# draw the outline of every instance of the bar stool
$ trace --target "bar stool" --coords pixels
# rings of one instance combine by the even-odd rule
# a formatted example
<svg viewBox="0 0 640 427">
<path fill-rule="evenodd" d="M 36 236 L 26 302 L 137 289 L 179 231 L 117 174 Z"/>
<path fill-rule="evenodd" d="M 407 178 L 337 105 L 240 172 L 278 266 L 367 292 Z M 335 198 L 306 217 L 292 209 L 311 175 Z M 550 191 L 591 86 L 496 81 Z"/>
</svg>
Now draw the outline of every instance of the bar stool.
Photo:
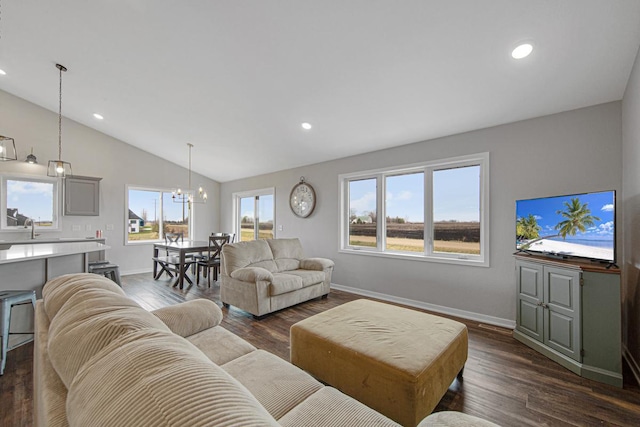
<svg viewBox="0 0 640 427">
<path fill-rule="evenodd" d="M 23 344 L 33 341 L 35 334 L 34 332 L 10 332 L 11 320 L 11 312 L 13 307 L 27 304 L 31 304 L 35 312 L 36 295 L 34 290 L 29 291 L 0 291 L 1 313 L 0 321 L 1 325 L 0 331 L 2 334 L 2 350 L 1 348 L 2 357 L 0 365 L 0 375 L 3 375 L 6 363 L 7 352 Z M 29 339 L 15 343 L 9 347 L 9 335 L 32 335 Z"/>
<path fill-rule="evenodd" d="M 121 284 L 119 270 L 119 265 L 111 264 L 107 262 L 99 262 L 97 263 L 91 263 L 88 268 L 89 272 L 107 277 L 113 281 L 121 287 Z"/>
</svg>

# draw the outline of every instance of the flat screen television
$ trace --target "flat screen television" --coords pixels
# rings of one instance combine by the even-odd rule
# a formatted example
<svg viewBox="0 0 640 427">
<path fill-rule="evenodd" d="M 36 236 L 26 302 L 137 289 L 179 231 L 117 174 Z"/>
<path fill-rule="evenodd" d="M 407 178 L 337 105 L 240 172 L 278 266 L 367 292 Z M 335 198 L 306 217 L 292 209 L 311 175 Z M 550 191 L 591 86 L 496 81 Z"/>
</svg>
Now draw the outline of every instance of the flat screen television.
<svg viewBox="0 0 640 427">
<path fill-rule="evenodd" d="M 516 247 L 517 251 L 534 252 L 566 258 L 577 257 L 614 264 L 616 259 L 615 240 L 615 190 L 522 200 L 516 201 Z"/>
</svg>

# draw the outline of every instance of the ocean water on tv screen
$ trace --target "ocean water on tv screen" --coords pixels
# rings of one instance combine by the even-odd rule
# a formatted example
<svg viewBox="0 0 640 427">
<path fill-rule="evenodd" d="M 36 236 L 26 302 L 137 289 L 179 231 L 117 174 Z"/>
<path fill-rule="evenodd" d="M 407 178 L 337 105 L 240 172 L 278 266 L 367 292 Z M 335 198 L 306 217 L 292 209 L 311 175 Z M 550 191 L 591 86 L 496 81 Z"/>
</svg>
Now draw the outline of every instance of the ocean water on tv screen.
<svg viewBox="0 0 640 427">
<path fill-rule="evenodd" d="M 614 240 L 604 240 L 582 239 L 572 239 L 568 238 L 563 240 L 562 237 L 554 237 L 549 240 L 561 241 L 565 241 L 568 243 L 573 243 L 581 245 L 589 246 L 598 248 L 609 249 L 613 250 L 614 246 Z"/>
</svg>

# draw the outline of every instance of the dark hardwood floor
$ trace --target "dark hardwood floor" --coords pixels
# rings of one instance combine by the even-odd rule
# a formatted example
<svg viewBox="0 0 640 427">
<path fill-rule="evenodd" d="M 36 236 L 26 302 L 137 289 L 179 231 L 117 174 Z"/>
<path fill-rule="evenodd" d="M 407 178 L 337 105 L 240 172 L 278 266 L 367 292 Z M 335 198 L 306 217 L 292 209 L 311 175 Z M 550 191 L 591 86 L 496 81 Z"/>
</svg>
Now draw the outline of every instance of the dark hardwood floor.
<svg viewBox="0 0 640 427">
<path fill-rule="evenodd" d="M 640 389 L 627 369 L 624 374 L 625 380 L 623 389 L 601 384 L 578 376 L 513 339 L 509 330 L 456 318 L 469 327 L 469 355 L 462 382 L 455 380 L 436 409 L 459 411 L 485 418 L 505 426 L 640 426 Z M 289 329 L 292 324 L 307 317 L 352 300 L 363 297 L 340 291 L 332 291 L 328 298 L 310 301 L 271 315 L 259 321 L 254 320 L 251 315 L 233 308 L 223 308 L 224 315 L 223 326 L 260 348 L 267 350 L 286 360 L 289 360 Z M 32 426 L 32 343 L 9 352 L 5 375 L 0 378 L 0 421 L 2 426 Z M 146 309 L 150 310 L 196 298 L 209 298 L 220 305 L 218 286 L 194 285 L 182 290 L 172 287 L 169 280 L 154 281 L 149 273 L 123 277 L 123 290 Z"/>
</svg>

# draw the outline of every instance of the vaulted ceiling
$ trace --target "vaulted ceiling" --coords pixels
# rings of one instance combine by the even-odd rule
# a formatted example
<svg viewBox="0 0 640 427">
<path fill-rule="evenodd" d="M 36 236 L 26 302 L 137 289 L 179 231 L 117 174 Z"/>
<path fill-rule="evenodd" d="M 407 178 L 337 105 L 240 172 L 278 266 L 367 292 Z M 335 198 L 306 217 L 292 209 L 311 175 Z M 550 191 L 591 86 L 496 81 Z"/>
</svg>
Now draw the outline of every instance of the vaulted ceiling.
<svg viewBox="0 0 640 427">
<path fill-rule="evenodd" d="M 61 63 L 70 69 L 64 76 L 64 116 L 186 167 L 188 142 L 193 143 L 193 170 L 222 182 L 621 99 L 640 43 L 640 0 L 458 0 L 454 1 L 326 0 L 218 1 L 118 0 L 104 1 L 68 0 L 2 0 L 0 37 L 0 88 L 57 113 L 58 73 L 54 63 Z M 535 46 L 531 55 L 521 60 L 512 59 L 511 50 L 524 40 Z M 312 124 L 310 131 L 300 128 L 303 121 Z M 97 112 L 105 117 L 100 122 L 91 115 Z"/>
</svg>

